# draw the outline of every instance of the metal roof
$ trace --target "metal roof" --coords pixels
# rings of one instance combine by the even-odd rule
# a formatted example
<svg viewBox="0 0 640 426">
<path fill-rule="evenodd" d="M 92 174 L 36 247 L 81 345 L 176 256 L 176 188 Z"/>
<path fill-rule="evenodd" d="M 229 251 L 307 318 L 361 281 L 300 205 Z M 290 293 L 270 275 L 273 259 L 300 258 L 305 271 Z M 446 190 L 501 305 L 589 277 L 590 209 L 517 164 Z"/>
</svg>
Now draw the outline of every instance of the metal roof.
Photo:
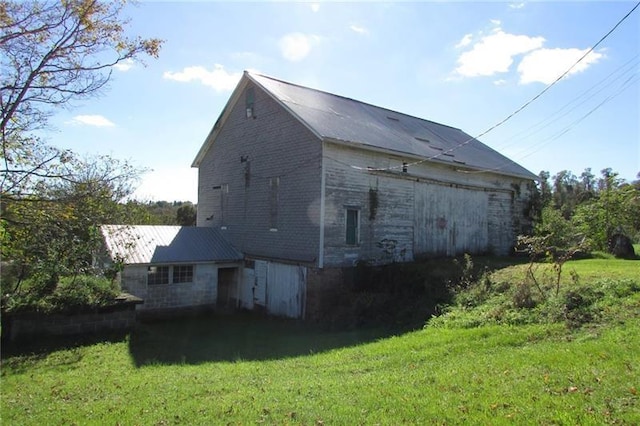
<svg viewBox="0 0 640 426">
<path fill-rule="evenodd" d="M 263 88 L 286 107 L 313 131 L 323 139 L 346 143 L 353 143 L 409 155 L 436 162 L 449 163 L 456 166 L 522 177 L 528 179 L 537 179 L 536 175 L 459 129 L 404 114 L 351 99 L 282 81 L 263 75 L 245 72 L 245 76 Z"/>
<path fill-rule="evenodd" d="M 243 259 L 242 253 L 235 249 L 221 234 L 218 230 L 208 227 L 157 226 L 147 225 L 104 225 L 100 227 L 110 256 L 114 259 L 122 259 L 127 264 L 184 263 L 238 261 Z"/>
</svg>

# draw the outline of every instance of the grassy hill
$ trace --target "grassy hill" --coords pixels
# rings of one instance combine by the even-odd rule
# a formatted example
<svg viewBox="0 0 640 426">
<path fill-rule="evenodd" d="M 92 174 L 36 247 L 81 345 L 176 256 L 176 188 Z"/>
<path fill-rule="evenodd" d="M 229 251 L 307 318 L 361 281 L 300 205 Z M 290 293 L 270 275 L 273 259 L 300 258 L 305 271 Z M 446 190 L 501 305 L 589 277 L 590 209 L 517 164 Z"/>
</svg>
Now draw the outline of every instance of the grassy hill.
<svg viewBox="0 0 640 426">
<path fill-rule="evenodd" d="M 13 355 L 2 351 L 2 424 L 140 424 L 147 425 L 200 424 L 482 424 L 640 424 L 640 261 L 590 259 L 568 262 L 563 269 L 560 291 L 556 296 L 553 270 L 546 264 L 535 269 L 544 296 L 526 278 L 527 264 L 505 267 L 459 286 L 454 304 L 420 330 L 405 332 L 383 329 L 331 331 L 296 322 L 250 316 L 192 318 L 143 324 L 131 334 L 106 341 Z"/>
</svg>

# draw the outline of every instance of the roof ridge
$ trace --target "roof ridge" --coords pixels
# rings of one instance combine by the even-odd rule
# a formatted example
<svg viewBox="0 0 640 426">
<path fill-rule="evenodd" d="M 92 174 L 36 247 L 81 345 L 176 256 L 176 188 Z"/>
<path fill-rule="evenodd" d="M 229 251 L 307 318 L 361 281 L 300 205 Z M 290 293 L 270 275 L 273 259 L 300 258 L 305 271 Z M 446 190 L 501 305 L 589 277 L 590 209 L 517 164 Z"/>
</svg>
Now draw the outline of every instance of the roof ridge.
<svg viewBox="0 0 640 426">
<path fill-rule="evenodd" d="M 353 102 L 396 114 L 402 115 L 402 116 L 414 119 L 431 123 L 436 125 L 450 128 L 456 130 L 462 131 L 461 129 L 456 127 L 430 120 L 406 113 L 394 110 L 356 99 L 323 90 L 310 87 L 277 78 L 264 74 L 245 70 L 244 73 L 250 76 L 259 76 L 273 81 L 307 90 L 316 92 Z"/>
</svg>

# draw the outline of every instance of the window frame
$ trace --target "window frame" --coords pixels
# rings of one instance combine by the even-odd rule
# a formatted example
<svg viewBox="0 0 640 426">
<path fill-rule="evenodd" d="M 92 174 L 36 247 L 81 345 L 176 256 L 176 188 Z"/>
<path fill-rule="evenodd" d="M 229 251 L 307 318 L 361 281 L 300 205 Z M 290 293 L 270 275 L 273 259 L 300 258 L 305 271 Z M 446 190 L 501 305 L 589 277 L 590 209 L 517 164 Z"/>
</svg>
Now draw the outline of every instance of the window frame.
<svg viewBox="0 0 640 426">
<path fill-rule="evenodd" d="M 189 283 L 193 283 L 194 271 L 194 265 L 190 264 L 186 264 L 184 265 L 173 265 L 171 269 L 172 269 L 171 275 L 173 284 Z"/>
<path fill-rule="evenodd" d="M 158 265 L 156 266 L 148 266 L 147 271 L 147 285 L 153 286 L 170 284 L 170 265 Z"/>
<path fill-rule="evenodd" d="M 360 243 L 360 219 L 361 215 L 360 213 L 361 209 L 357 207 L 345 207 L 345 244 L 349 246 L 358 246 Z M 350 225 L 350 215 L 354 223 Z M 352 216 L 355 215 L 355 218 Z"/>
<path fill-rule="evenodd" d="M 194 264 L 184 264 L 168 265 L 149 265 L 147 268 L 147 285 L 150 286 L 194 283 L 195 269 L 196 268 Z"/>
<path fill-rule="evenodd" d="M 255 118 L 255 91 L 253 87 L 248 87 L 245 92 L 245 115 L 247 119 L 251 118 Z"/>
</svg>

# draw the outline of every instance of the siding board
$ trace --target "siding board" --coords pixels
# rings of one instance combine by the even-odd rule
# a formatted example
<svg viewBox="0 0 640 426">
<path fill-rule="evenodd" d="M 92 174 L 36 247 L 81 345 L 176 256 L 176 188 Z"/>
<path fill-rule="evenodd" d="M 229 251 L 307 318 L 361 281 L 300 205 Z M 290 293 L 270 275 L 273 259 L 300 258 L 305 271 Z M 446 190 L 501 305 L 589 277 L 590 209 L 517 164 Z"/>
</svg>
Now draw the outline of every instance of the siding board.
<svg viewBox="0 0 640 426">
<path fill-rule="evenodd" d="M 246 118 L 244 94 L 231 110 L 228 117 L 213 143 L 203 156 L 199 166 L 199 187 L 198 226 L 221 228 L 224 236 L 238 249 L 249 255 L 312 262 L 318 258 L 319 238 L 319 210 L 322 145 L 319 139 L 294 117 L 260 88 L 249 83 L 249 88 L 254 87 L 254 108 L 255 118 Z M 227 184 L 223 204 L 219 193 L 223 184 Z M 277 190 L 274 189 L 273 182 L 277 182 Z"/>
<path fill-rule="evenodd" d="M 514 197 L 527 198 L 529 193 L 524 191 L 516 196 L 513 190 L 513 178 L 489 174 L 466 174 L 444 165 L 423 163 L 411 166 L 407 173 L 391 170 L 375 171 L 366 168 L 386 168 L 402 164 L 405 159 L 333 144 L 326 144 L 325 153 L 326 184 L 325 227 L 325 264 L 335 266 L 349 266 L 361 259 L 376 263 L 387 263 L 393 261 L 408 261 L 421 256 L 451 256 L 467 252 L 474 254 L 489 252 L 506 255 L 514 242 L 516 230 L 514 217 L 519 217 L 513 202 Z M 346 206 L 361 208 L 360 244 L 355 247 L 347 245 L 345 240 Z M 377 204 L 372 215 L 369 193 L 373 189 L 377 193 Z"/>
</svg>

